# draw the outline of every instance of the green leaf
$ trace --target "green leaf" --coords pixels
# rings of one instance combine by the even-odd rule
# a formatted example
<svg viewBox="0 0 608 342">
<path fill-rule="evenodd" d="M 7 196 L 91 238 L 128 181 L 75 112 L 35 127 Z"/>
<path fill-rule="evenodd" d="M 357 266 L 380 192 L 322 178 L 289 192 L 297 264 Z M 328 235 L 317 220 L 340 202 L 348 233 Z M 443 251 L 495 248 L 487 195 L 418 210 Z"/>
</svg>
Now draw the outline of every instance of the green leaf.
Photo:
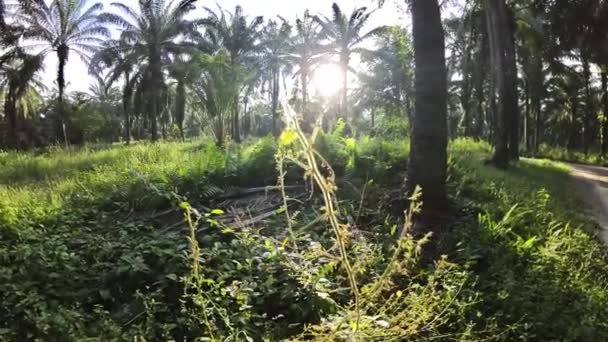
<svg viewBox="0 0 608 342">
<path fill-rule="evenodd" d="M 535 236 L 525 241 L 525 243 L 520 247 L 524 250 L 527 250 L 532 248 L 537 240 L 537 237 Z"/>
<path fill-rule="evenodd" d="M 264 245 L 265 243 L 266 248 L 270 250 L 274 250 L 275 248 L 274 244 L 269 240 L 265 240 Z"/>
<path fill-rule="evenodd" d="M 292 144 L 297 138 L 296 131 L 292 129 L 288 129 L 290 130 L 284 130 L 279 139 L 279 142 L 280 146 L 287 146 Z"/>
<path fill-rule="evenodd" d="M 214 209 L 209 212 L 213 215 L 223 215 L 226 213 L 223 210 L 219 209 Z"/>
</svg>

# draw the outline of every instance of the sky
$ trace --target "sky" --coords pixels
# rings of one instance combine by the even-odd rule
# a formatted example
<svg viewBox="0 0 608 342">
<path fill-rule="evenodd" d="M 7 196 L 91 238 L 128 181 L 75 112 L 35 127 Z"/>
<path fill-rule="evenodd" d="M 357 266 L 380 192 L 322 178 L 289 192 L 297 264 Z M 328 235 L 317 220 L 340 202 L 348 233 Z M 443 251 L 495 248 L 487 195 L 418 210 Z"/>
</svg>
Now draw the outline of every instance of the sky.
<svg viewBox="0 0 608 342">
<path fill-rule="evenodd" d="M 280 15 L 291 22 L 295 21 L 296 16 L 304 14 L 305 9 L 309 9 L 311 14 L 322 14 L 330 16 L 332 0 L 224 0 L 214 1 L 198 0 L 197 9 L 193 12 L 193 16 L 201 17 L 205 15 L 202 6 L 216 8 L 216 3 L 220 4 L 224 9 L 232 11 L 237 4 L 241 5 L 247 15 L 254 16 L 262 15 L 267 19 Z M 92 79 L 88 74 L 86 65 L 75 55 L 71 55 L 66 70 L 67 91 L 87 91 Z M 382 25 L 406 24 L 406 16 L 404 11 L 395 3 L 399 0 L 387 0 L 382 8 L 376 10 L 370 19 L 368 26 L 370 28 Z M 54 88 L 57 70 L 57 58 L 51 54 L 47 57 L 43 79 L 45 84 L 50 89 Z M 377 9 L 377 1 L 373 0 L 336 0 L 344 12 L 349 14 L 354 8 L 366 6 L 370 9 Z M 115 1 L 119 1 L 136 9 L 138 0 L 101 0 L 107 10 L 110 8 L 109 3 Z"/>
</svg>

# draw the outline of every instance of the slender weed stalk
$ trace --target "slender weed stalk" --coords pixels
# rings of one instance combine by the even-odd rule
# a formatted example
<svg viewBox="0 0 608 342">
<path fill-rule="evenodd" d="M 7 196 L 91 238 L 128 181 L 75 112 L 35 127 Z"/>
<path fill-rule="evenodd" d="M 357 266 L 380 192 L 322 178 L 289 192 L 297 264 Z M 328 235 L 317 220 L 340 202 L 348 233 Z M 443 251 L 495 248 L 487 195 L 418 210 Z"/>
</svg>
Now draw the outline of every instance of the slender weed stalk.
<svg viewBox="0 0 608 342">
<path fill-rule="evenodd" d="M 310 137 L 306 136 L 299 125 L 295 112 L 288 104 L 284 103 L 284 109 L 290 128 L 282 134 L 279 144 L 279 149 L 276 156 L 279 174 L 279 186 L 284 188 L 285 165 L 286 160 L 304 169 L 305 178 L 312 179 L 312 183 L 319 189 L 323 199 L 323 211 L 322 218 L 330 224 L 334 233 L 339 254 L 336 258 L 342 266 L 347 276 L 353 299 L 355 320 L 351 324 L 351 331 L 361 338 L 369 337 L 369 321 L 380 315 L 407 316 L 407 313 L 400 312 L 403 307 L 402 291 L 390 296 L 390 300 L 384 301 L 381 297 L 387 295 L 391 288 L 393 276 L 416 263 L 424 245 L 430 240 L 431 233 L 416 241 L 409 235 L 413 222 L 413 218 L 420 210 L 421 205 L 420 198 L 422 190 L 418 187 L 411 197 L 409 209 L 405 212 L 404 223 L 399 233 L 395 247 L 384 270 L 367 284 L 359 284 L 356 275 L 353 264 L 348 255 L 350 236 L 350 225 L 340 221 L 341 214 L 336 193 L 337 189 L 335 175 L 331 166 L 313 146 L 320 129 L 315 129 Z M 357 215 L 357 221 L 362 211 L 363 203 L 368 181 L 362 192 Z M 292 220 L 287 205 L 287 198 L 283 190 L 284 208 L 288 221 Z M 294 240 L 291 221 L 288 226 Z M 365 326 L 361 321 L 365 313 Z M 332 338 L 328 334 L 324 338 Z"/>
<path fill-rule="evenodd" d="M 299 144 L 301 154 L 303 158 L 296 158 L 286 153 L 279 152 L 280 160 L 279 164 L 282 169 L 283 160 L 287 158 L 304 168 L 305 172 L 305 177 L 310 177 L 319 188 L 323 197 L 324 205 L 325 217 L 329 222 L 334 232 L 336 238 L 336 242 L 339 250 L 341 263 L 346 273 L 353 296 L 353 300 L 355 307 L 355 321 L 354 330 L 358 332 L 361 317 L 360 302 L 360 293 L 355 274 L 348 256 L 347 245 L 349 238 L 348 224 L 341 223 L 339 219 L 339 209 L 335 193 L 337 188 L 335 180 L 335 174 L 329 164 L 313 147 L 314 140 L 317 134 L 318 130 L 314 133 L 310 139 L 306 137 L 299 124 L 294 110 L 285 102 L 283 106 L 290 125 L 292 129 L 289 134 L 295 134 L 295 139 Z M 321 170 L 320 163 L 329 175 L 325 176 Z M 280 174 L 280 183 L 283 184 L 282 176 Z M 285 207 L 286 213 L 289 209 Z M 282 145 L 279 149 L 285 148 Z M 293 139 L 287 139 L 288 142 Z"/>
</svg>

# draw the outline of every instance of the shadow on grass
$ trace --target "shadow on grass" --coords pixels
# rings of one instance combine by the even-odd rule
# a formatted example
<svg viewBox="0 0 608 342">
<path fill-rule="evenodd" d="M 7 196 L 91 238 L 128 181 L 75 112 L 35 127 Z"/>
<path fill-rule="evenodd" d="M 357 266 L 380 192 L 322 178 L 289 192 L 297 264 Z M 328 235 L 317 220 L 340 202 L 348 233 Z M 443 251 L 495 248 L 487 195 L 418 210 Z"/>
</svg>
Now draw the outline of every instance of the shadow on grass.
<svg viewBox="0 0 608 342">
<path fill-rule="evenodd" d="M 566 166 L 542 160 L 523 160 L 506 171 L 483 165 L 479 160 L 459 160 L 460 172 L 465 181 L 460 184 L 461 200 L 474 209 L 467 217 L 458 222 L 453 232 L 459 247 L 452 257 L 469 265 L 477 279 L 476 288 L 482 293 L 478 317 L 470 318 L 482 325 L 489 323 L 483 317 L 494 317 L 499 328 L 506 332 L 515 327 L 506 339 L 586 341 L 605 340 L 608 335 L 608 278 L 608 255 L 600 243 L 588 235 L 580 224 L 587 223 L 573 189 L 574 183 Z M 516 208 L 506 216 L 512 207 L 517 204 Z"/>
</svg>

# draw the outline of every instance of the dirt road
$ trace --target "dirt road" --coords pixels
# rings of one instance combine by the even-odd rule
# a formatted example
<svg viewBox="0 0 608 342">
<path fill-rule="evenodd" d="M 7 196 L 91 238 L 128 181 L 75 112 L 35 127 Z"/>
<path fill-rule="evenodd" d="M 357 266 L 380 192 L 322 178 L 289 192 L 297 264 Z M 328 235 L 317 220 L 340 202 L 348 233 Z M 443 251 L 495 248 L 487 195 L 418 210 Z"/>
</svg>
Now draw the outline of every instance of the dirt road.
<svg viewBox="0 0 608 342">
<path fill-rule="evenodd" d="M 576 180 L 578 188 L 582 198 L 586 201 L 592 215 L 596 218 L 596 220 L 601 227 L 601 229 L 598 233 L 599 238 L 608 246 L 608 167 L 595 166 L 576 164 L 568 164 L 573 170 L 571 174 Z"/>
</svg>

